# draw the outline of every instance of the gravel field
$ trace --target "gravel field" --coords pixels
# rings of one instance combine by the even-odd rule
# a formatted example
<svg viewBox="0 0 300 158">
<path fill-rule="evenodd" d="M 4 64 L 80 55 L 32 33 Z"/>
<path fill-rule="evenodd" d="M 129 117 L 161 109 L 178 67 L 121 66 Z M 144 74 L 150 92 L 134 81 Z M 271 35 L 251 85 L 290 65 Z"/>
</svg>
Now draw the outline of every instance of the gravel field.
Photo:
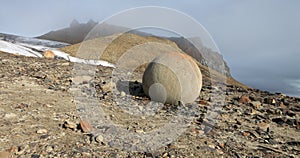
<svg viewBox="0 0 300 158">
<path fill-rule="evenodd" d="M 148 151 L 128 151 L 127 149 L 134 146 L 134 142 L 129 148 L 121 143 L 117 144 L 110 136 L 115 134 L 113 129 L 102 133 L 96 132 L 92 129 L 98 128 L 95 119 L 82 116 L 82 112 L 78 111 L 79 104 L 72 92 L 74 82 L 88 84 L 95 88 L 95 98 L 105 113 L 105 118 L 110 120 L 125 132 L 142 135 L 163 127 L 166 123 L 174 121 L 179 107 L 168 105 L 163 106 L 160 110 L 155 111 L 155 115 L 131 115 L 126 108 L 137 108 L 130 111 L 146 111 L 148 106 L 141 106 L 150 102 L 141 89 L 140 71 L 134 72 L 129 83 L 130 92 L 126 93 L 114 88 L 123 83 L 113 81 L 111 76 L 113 69 L 100 66 L 95 67 L 95 76 L 90 80 L 75 81 L 72 76 L 74 64 L 66 61 L 18 56 L 0 53 L 0 158 L 13 157 L 29 157 L 33 158 L 46 157 L 109 157 L 113 158 L 122 157 L 180 157 L 184 158 L 189 157 L 298 157 L 300 153 L 300 98 L 290 97 L 283 94 L 276 94 L 249 88 L 243 88 L 238 85 L 209 82 L 208 76 L 204 77 L 204 83 L 201 94 L 193 105 L 194 110 L 191 116 L 187 121 L 188 126 L 178 138 L 154 150 Z M 180 105 L 188 109 L 190 105 Z M 214 94 L 220 94 L 218 99 Z M 206 71 L 201 74 L 207 75 Z"/>
</svg>

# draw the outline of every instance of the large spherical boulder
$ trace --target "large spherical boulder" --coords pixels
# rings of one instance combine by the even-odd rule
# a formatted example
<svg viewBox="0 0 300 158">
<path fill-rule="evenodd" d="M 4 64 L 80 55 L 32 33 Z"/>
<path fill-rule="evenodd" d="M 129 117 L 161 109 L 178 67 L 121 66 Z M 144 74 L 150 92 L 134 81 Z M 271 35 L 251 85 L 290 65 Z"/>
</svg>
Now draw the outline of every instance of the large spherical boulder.
<svg viewBox="0 0 300 158">
<path fill-rule="evenodd" d="M 143 75 L 143 89 L 145 94 L 150 97 L 152 101 L 155 101 L 170 104 L 178 104 L 180 100 L 183 103 L 190 103 L 194 101 L 199 96 L 202 86 L 202 75 L 200 69 L 191 57 L 185 54 L 181 53 L 173 52 L 175 53 L 165 53 L 155 58 L 147 67 Z"/>
</svg>

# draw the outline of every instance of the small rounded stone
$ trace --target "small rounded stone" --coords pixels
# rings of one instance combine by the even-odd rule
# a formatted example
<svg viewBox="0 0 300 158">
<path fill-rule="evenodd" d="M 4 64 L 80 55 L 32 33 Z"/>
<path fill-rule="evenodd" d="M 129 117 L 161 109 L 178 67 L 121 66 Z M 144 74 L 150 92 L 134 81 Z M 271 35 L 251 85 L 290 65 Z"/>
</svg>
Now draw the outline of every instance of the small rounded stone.
<svg viewBox="0 0 300 158">
<path fill-rule="evenodd" d="M 201 89 L 202 85 L 202 75 L 200 69 L 191 57 L 183 53 L 173 52 L 175 53 L 165 53 L 159 56 L 149 63 L 143 75 L 143 89 L 145 94 L 150 97 L 152 101 L 155 101 L 170 104 L 176 104 L 180 101 L 183 103 L 190 103 L 194 101 L 200 94 Z"/>
<path fill-rule="evenodd" d="M 123 90 L 120 94 L 122 98 L 123 97 L 127 95 L 126 94 Z"/>
<path fill-rule="evenodd" d="M 102 135 L 98 135 L 95 139 L 98 143 L 100 143 L 104 141 L 104 139 Z"/>
</svg>

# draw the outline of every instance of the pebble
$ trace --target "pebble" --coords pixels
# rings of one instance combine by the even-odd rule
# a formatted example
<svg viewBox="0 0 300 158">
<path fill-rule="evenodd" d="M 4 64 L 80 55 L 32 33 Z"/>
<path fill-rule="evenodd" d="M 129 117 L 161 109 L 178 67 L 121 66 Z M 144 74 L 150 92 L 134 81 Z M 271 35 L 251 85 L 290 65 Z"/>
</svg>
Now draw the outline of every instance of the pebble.
<svg viewBox="0 0 300 158">
<path fill-rule="evenodd" d="M 91 154 L 86 152 L 82 152 L 81 154 L 83 158 L 91 157 Z"/>
<path fill-rule="evenodd" d="M 208 102 L 205 100 L 201 100 L 200 99 L 199 104 L 204 105 L 208 105 Z"/>
<path fill-rule="evenodd" d="M 138 106 L 138 108 L 141 112 L 142 111 L 144 110 L 143 106 Z"/>
<path fill-rule="evenodd" d="M 219 145 L 222 149 L 223 148 L 225 147 L 225 143 L 221 142 L 220 141 Z"/>
<path fill-rule="evenodd" d="M 51 146 L 47 146 L 46 149 L 47 152 L 52 152 L 53 151 L 53 147 Z"/>
<path fill-rule="evenodd" d="M 45 129 L 40 129 L 35 132 L 38 134 L 46 134 L 48 131 Z"/>
<path fill-rule="evenodd" d="M 136 133 L 140 133 L 138 134 L 144 133 L 144 130 L 140 129 L 142 130 L 136 130 Z"/>
<path fill-rule="evenodd" d="M 267 131 L 268 127 L 269 129 L 269 124 L 265 123 L 266 122 L 262 122 L 257 124 L 262 131 Z"/>
<path fill-rule="evenodd" d="M 215 149 L 215 145 L 211 144 L 207 146 L 210 147 L 208 148 Z"/>
<path fill-rule="evenodd" d="M 66 120 L 68 121 L 65 121 L 63 126 L 66 128 L 68 128 L 74 130 L 77 128 L 77 124 L 73 122 Z"/>
<path fill-rule="evenodd" d="M 243 136 L 247 137 L 251 135 L 250 134 L 248 131 L 244 131 L 243 134 Z"/>
<path fill-rule="evenodd" d="M 115 89 L 116 85 L 114 82 L 110 82 L 105 84 L 102 86 L 103 91 L 108 92 L 110 92 L 114 87 Z"/>
<path fill-rule="evenodd" d="M 246 104 L 250 103 L 251 101 L 249 97 L 249 96 L 246 95 L 242 95 L 239 100 L 239 103 Z"/>
<path fill-rule="evenodd" d="M 261 102 L 259 101 L 253 101 L 249 104 L 252 106 L 256 109 L 260 109 L 262 106 Z"/>
<path fill-rule="evenodd" d="M 98 135 L 95 139 L 98 143 L 100 143 L 104 141 L 104 139 L 102 135 Z"/>
<path fill-rule="evenodd" d="M 4 119 L 9 119 L 17 117 L 17 115 L 13 113 L 8 113 L 10 114 L 5 114 L 4 117 Z"/>
<path fill-rule="evenodd" d="M 279 106 L 283 108 L 286 108 L 285 104 L 282 102 L 280 102 Z"/>
<path fill-rule="evenodd" d="M 126 95 L 126 94 L 123 90 L 120 95 L 121 95 L 121 97 L 127 96 Z"/>
<path fill-rule="evenodd" d="M 168 157 L 168 153 L 166 151 L 162 156 L 163 158 L 167 158 Z"/>
<path fill-rule="evenodd" d="M 276 100 L 273 98 L 267 97 L 269 98 L 265 98 L 264 101 L 264 102 L 268 104 L 275 105 L 276 104 Z"/>
<path fill-rule="evenodd" d="M 67 62 L 68 63 L 62 63 L 61 66 L 69 66 L 71 64 Z"/>
</svg>

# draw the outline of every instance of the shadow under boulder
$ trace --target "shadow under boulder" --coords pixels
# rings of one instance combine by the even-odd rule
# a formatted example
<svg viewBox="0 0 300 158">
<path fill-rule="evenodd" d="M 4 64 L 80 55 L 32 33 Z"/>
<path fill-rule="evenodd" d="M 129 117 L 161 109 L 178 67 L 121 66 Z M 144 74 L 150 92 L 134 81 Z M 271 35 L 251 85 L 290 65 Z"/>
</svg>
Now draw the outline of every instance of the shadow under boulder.
<svg viewBox="0 0 300 158">
<path fill-rule="evenodd" d="M 141 97 L 145 97 L 146 96 L 143 90 L 143 87 L 141 82 L 135 81 L 126 81 L 118 80 L 116 84 L 116 86 L 117 90 L 121 93 L 122 92 L 124 92 L 129 95 Z"/>
</svg>

